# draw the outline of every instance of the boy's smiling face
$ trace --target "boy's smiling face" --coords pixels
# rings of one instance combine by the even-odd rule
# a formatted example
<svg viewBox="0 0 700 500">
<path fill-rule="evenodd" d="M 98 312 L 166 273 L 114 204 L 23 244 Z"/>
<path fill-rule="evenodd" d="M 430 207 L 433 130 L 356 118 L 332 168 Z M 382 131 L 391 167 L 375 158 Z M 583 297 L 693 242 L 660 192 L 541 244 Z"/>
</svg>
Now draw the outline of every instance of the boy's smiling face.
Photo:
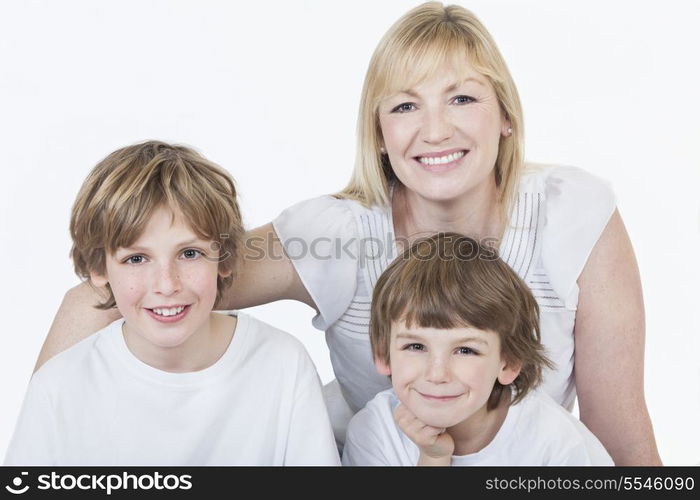
<svg viewBox="0 0 700 500">
<path fill-rule="evenodd" d="M 500 340 L 496 333 L 467 327 L 448 329 L 424 328 L 415 326 L 408 328 L 404 321 L 392 323 L 391 340 L 389 348 L 390 364 L 377 360 L 377 367 L 381 374 L 391 375 L 393 387 L 399 399 L 419 420 L 428 425 L 440 428 L 451 428 L 473 417 L 486 414 L 486 405 L 496 380 L 507 386 L 517 377 L 519 370 L 508 365 L 501 357 Z"/>
<path fill-rule="evenodd" d="M 212 242 L 200 239 L 178 214 L 174 218 L 171 210 L 161 206 L 154 211 L 141 236 L 128 248 L 118 248 L 115 253 L 106 255 L 106 277 L 91 272 L 91 281 L 99 287 L 108 282 L 119 310 L 125 319 L 124 331 L 128 344 L 130 339 L 149 350 L 151 355 L 171 348 L 184 347 L 192 343 L 197 335 L 208 329 L 210 314 L 216 301 L 218 268 L 218 252 L 212 250 Z"/>
</svg>

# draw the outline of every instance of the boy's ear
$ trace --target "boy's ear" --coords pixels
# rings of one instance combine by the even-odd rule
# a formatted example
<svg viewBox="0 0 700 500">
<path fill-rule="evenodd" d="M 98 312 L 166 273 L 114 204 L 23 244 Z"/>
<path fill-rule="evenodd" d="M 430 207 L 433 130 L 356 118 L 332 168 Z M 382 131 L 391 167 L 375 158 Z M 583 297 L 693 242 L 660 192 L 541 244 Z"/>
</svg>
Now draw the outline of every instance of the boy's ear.
<svg viewBox="0 0 700 500">
<path fill-rule="evenodd" d="M 381 359 L 375 357 L 374 361 L 376 369 L 379 374 L 387 376 L 391 376 L 391 369 L 388 363 Z"/>
<path fill-rule="evenodd" d="M 522 367 L 522 363 L 518 361 L 519 362 L 509 362 L 504 360 L 500 371 L 498 377 L 498 382 L 502 385 L 506 386 L 512 383 L 516 379 L 520 372 Z"/>
<path fill-rule="evenodd" d="M 93 271 L 90 271 L 90 280 L 95 287 L 101 288 L 105 286 L 108 282 L 107 277 L 97 273 Z"/>
</svg>

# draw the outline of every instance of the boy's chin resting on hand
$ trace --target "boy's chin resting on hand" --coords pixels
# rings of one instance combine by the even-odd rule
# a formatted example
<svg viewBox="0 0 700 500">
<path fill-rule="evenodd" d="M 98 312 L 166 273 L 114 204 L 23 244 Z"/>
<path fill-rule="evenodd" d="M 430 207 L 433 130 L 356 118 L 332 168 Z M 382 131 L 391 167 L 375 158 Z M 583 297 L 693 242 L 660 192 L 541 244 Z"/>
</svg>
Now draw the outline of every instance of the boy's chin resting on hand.
<svg viewBox="0 0 700 500">
<path fill-rule="evenodd" d="M 445 428 L 434 427 L 426 424 L 420 420 L 403 404 L 399 404 L 394 412 L 394 417 L 396 422 L 399 427 L 420 449 L 420 455 L 417 465 L 430 466 L 447 466 L 451 465 L 451 459 L 455 447 L 453 438 L 447 432 Z"/>
</svg>

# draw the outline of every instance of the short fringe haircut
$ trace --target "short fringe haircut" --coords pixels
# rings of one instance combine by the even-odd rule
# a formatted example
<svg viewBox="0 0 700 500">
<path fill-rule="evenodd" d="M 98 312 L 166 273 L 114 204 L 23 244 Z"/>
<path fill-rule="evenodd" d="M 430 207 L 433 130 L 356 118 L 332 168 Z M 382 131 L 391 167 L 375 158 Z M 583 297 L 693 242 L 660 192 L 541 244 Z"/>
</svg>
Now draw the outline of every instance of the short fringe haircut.
<svg viewBox="0 0 700 500">
<path fill-rule="evenodd" d="M 454 233 L 440 233 L 416 242 L 389 266 L 380 277 L 375 286 L 372 299 L 370 329 L 371 348 L 374 358 L 390 364 L 391 322 L 404 321 L 410 328 L 414 323 L 421 327 L 448 329 L 458 327 L 471 327 L 499 334 L 502 356 L 508 363 L 522 363 L 521 371 L 511 385 L 514 393 L 513 405 L 517 403 L 542 382 L 543 369 L 554 367 L 546 356 L 541 342 L 538 305 L 528 287 L 509 266 L 500 259 L 494 249 L 482 245 L 473 239 Z M 487 403 L 487 410 L 494 410 L 500 400 L 503 387 L 497 380 Z"/>
<path fill-rule="evenodd" d="M 76 274 L 90 283 L 90 272 L 106 275 L 106 255 L 115 253 L 118 248 L 131 246 L 142 234 L 152 214 L 157 208 L 164 206 L 183 218 L 198 237 L 215 242 L 219 250 L 219 272 L 230 275 L 217 277 L 217 305 L 221 300 L 223 292 L 233 281 L 244 232 L 233 179 L 227 172 L 188 147 L 156 141 L 148 141 L 120 149 L 112 153 L 95 166 L 83 183 L 72 209 L 70 228 L 73 243 L 71 254 Z M 94 307 L 109 310 L 117 305 L 110 289 L 107 301 Z"/>
<path fill-rule="evenodd" d="M 466 60 L 493 84 L 504 117 L 510 121 L 512 132 L 510 136 L 500 138 L 499 149 L 495 166 L 495 180 L 498 187 L 500 212 L 506 221 L 524 165 L 524 146 L 523 113 L 518 92 L 509 70 L 492 37 L 475 15 L 462 7 L 453 5 L 445 6 L 438 2 L 427 2 L 408 12 L 393 25 L 378 44 L 369 64 L 362 92 L 357 127 L 357 143 L 355 166 L 350 182 L 336 197 L 356 200 L 366 206 L 378 205 L 385 206 L 390 202 L 389 185 L 396 179 L 388 158 L 380 152 L 382 138 L 377 109 L 381 101 L 399 91 L 419 84 L 438 72 L 444 65 L 453 68 L 460 77 Z"/>
</svg>

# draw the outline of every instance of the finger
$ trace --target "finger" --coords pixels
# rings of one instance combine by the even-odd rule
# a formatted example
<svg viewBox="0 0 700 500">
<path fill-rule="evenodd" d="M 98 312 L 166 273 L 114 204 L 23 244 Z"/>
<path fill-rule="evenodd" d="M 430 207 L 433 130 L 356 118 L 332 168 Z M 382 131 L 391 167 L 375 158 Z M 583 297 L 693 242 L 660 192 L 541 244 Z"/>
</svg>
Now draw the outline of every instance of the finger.
<svg viewBox="0 0 700 500">
<path fill-rule="evenodd" d="M 420 439 L 435 442 L 439 437 L 445 433 L 446 429 L 434 427 L 426 425 L 421 428 L 417 430 L 417 434 L 422 437 Z"/>
<path fill-rule="evenodd" d="M 399 405 L 394 412 L 394 418 L 397 423 L 404 429 L 417 429 L 425 425 L 417 419 L 414 414 L 403 405 Z"/>
<path fill-rule="evenodd" d="M 394 414 L 395 418 L 402 418 L 410 420 L 416 418 L 414 414 L 404 405 L 403 404 L 399 404 L 394 411 Z"/>
</svg>

